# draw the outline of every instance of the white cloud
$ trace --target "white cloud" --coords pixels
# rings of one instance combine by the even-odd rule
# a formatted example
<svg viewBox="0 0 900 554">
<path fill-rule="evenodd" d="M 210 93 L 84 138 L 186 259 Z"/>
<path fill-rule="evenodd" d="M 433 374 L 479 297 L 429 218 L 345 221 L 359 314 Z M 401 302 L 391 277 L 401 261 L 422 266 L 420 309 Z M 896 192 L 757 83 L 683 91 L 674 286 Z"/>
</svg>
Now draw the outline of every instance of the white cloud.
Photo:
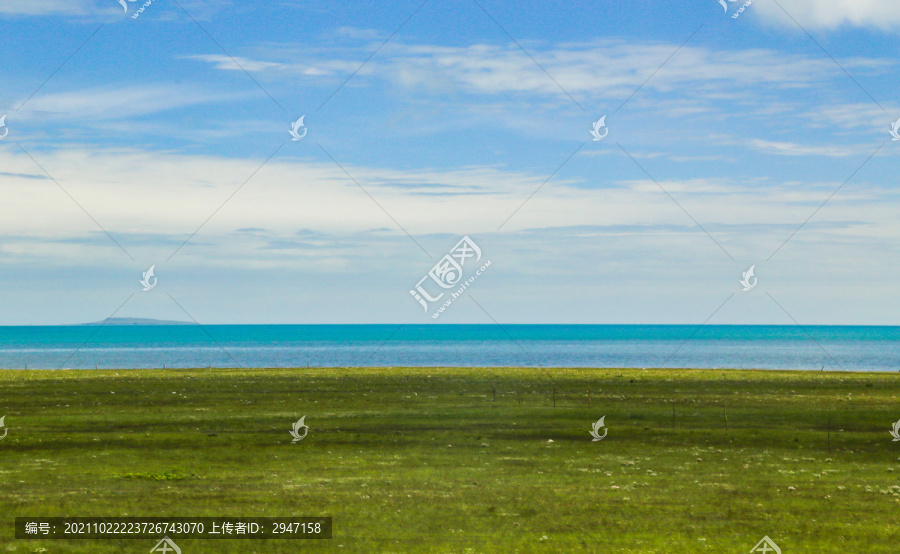
<svg viewBox="0 0 900 554">
<path fill-rule="evenodd" d="M 213 64 L 214 69 L 241 71 L 245 70 L 249 72 L 258 72 L 268 70 L 282 70 L 289 67 L 287 64 L 259 61 L 237 56 L 232 58 L 224 55 L 193 55 L 183 57 L 186 59 L 195 59 Z"/>
<path fill-rule="evenodd" d="M 60 15 L 83 15 L 89 12 L 94 6 L 94 2 L 87 0 L 0 0 L 0 14 L 27 16 Z"/>
<path fill-rule="evenodd" d="M 884 30 L 897 29 L 900 25 L 900 3 L 890 0 L 779 0 L 778 3 L 766 1 L 756 2 L 748 9 L 758 12 L 764 20 L 778 24 L 794 26 L 791 17 L 807 29 L 833 29 L 843 26 L 869 27 Z M 792 17 L 785 16 L 785 11 Z M 784 7 L 783 11 L 778 4 Z"/>
<path fill-rule="evenodd" d="M 858 146 L 849 147 L 845 146 L 822 146 L 806 145 L 788 142 L 771 141 L 760 139 L 750 139 L 748 143 L 750 147 L 760 152 L 779 155 L 790 156 L 813 156 L 844 157 L 860 153 L 865 149 Z"/>
<path fill-rule="evenodd" d="M 28 100 L 19 113 L 21 118 L 37 117 L 62 118 L 74 118 L 87 123 L 98 120 L 123 119 L 188 106 L 238 100 L 250 97 L 256 93 L 213 93 L 190 86 L 180 86 L 164 84 L 149 84 L 151 85 L 108 86 L 51 93 L 41 93 Z M 23 102 L 24 98 L 15 104 Z"/>
<path fill-rule="evenodd" d="M 356 71 L 350 86 L 369 87 L 380 95 L 388 90 L 392 98 L 425 99 L 433 105 L 444 103 L 454 106 L 457 120 L 468 115 L 481 122 L 485 116 L 519 132 L 534 134 L 536 115 L 573 107 L 567 93 L 587 108 L 609 113 L 641 87 L 641 91 L 630 100 L 629 110 L 648 109 L 669 118 L 693 118 L 705 114 L 724 116 L 747 115 L 760 118 L 785 117 L 809 110 L 809 99 L 796 93 L 808 90 L 825 104 L 836 101 L 829 85 L 839 79 L 843 91 L 846 79 L 830 59 L 821 56 L 788 53 L 764 48 L 740 49 L 719 49 L 687 44 L 660 69 L 660 65 L 678 48 L 677 44 L 609 39 L 589 43 L 528 46 L 533 56 L 552 76 L 552 80 L 515 45 L 500 46 L 479 44 L 457 47 L 390 42 L 362 68 L 358 64 L 370 51 L 349 49 L 341 52 L 325 49 L 298 50 L 290 46 L 269 46 L 262 55 L 240 59 L 247 70 L 260 73 L 272 82 L 300 80 L 304 83 L 334 86 Z M 889 75 L 896 63 L 886 58 L 839 58 L 841 64 L 860 78 Z M 196 55 L 192 58 L 223 70 L 235 70 L 235 64 L 221 55 Z M 532 111 L 532 118 L 522 118 L 523 111 Z"/>
<path fill-rule="evenodd" d="M 884 104 L 884 111 L 872 102 L 851 104 L 839 104 L 819 107 L 801 115 L 809 119 L 811 127 L 824 128 L 835 126 L 845 129 L 858 129 L 867 128 L 876 133 L 887 133 L 892 123 L 900 114 L 900 109 L 893 108 L 889 105 Z"/>
<path fill-rule="evenodd" d="M 281 156 L 270 161 L 209 221 L 182 254 L 215 266 L 239 255 L 251 265 L 283 263 L 286 251 L 296 252 L 297 243 L 315 244 L 309 233 L 325 236 L 362 236 L 377 229 L 406 241 L 391 217 L 415 236 L 476 234 L 491 235 L 515 211 L 501 233 L 514 234 L 531 228 L 550 234 L 576 226 L 653 228 L 677 241 L 680 233 L 689 237 L 701 232 L 654 182 L 643 179 L 596 186 L 555 177 L 523 205 L 546 177 L 485 166 L 451 170 L 401 170 L 343 165 L 364 189 L 365 193 L 331 162 L 300 161 Z M 166 256 L 224 202 L 258 166 L 261 160 L 151 153 L 136 150 L 70 149 L 55 151 L 31 153 L 79 204 L 130 251 Z M 4 199 L 4 217 L 0 219 L 0 235 L 12 238 L 4 243 L 8 262 L 34 257 L 109 264 L 111 245 L 87 216 L 50 180 L 22 177 L 41 173 L 25 155 L 9 150 L 0 152 L 0 164 L 9 174 L 0 181 L 0 194 Z M 693 217 L 715 231 L 719 240 L 745 249 L 748 242 L 772 240 L 764 231 L 767 226 L 792 226 L 805 219 L 839 183 L 744 183 L 710 179 L 659 181 Z M 900 233 L 890 193 L 857 183 L 816 216 L 815 224 L 861 221 L 870 224 L 864 234 L 869 237 Z M 347 255 L 343 250 L 317 251 L 318 263 Z M 734 225 L 764 230 L 754 233 L 730 231 Z M 265 233 L 240 233 L 239 229 L 265 229 Z M 294 252 L 287 263 L 300 263 Z M 366 195 L 371 194 L 390 216 Z"/>
<path fill-rule="evenodd" d="M 669 57 L 678 45 L 606 40 L 588 44 L 569 45 L 543 50 L 531 48 L 534 57 L 553 77 L 553 81 L 515 46 L 474 45 L 465 47 L 389 44 L 360 70 L 361 75 L 385 76 L 401 86 L 434 88 L 442 83 L 448 91 L 458 86 L 471 93 L 492 94 L 527 92 L 558 96 L 562 93 L 554 80 L 567 91 L 576 95 L 590 94 L 623 99 L 630 94 Z M 713 94 L 721 83 L 786 88 L 804 87 L 833 78 L 832 61 L 763 49 L 724 51 L 686 45 L 643 88 L 670 92 L 677 88 L 691 87 L 692 96 Z M 322 59 L 323 50 L 316 59 L 315 54 L 308 54 L 309 62 L 245 60 L 254 70 L 306 74 L 313 70 L 322 73 L 337 73 L 358 68 L 359 60 Z M 198 55 L 192 57 L 215 64 L 219 69 L 235 69 L 234 63 L 219 55 Z M 872 70 L 886 70 L 888 63 L 880 60 L 857 60 L 846 65 L 865 64 Z M 275 58 L 283 56 L 272 50 L 269 55 Z"/>
<path fill-rule="evenodd" d="M 183 56 L 184 59 L 192 59 L 212 64 L 215 69 L 237 71 L 245 70 L 249 72 L 266 73 L 277 75 L 328 76 L 338 77 L 346 75 L 356 70 L 363 75 L 371 73 L 372 67 L 360 66 L 360 62 L 356 60 L 319 60 L 309 56 L 303 56 L 309 60 L 301 62 L 293 61 L 300 55 L 295 52 L 283 55 L 286 60 L 281 62 L 260 60 L 237 56 L 233 59 L 228 56 L 217 54 L 204 54 Z M 239 62 L 240 68 L 235 62 Z"/>
<path fill-rule="evenodd" d="M 384 40 L 391 36 L 383 31 L 383 30 L 359 28 L 347 26 L 343 26 L 334 30 L 333 34 L 338 37 L 360 40 Z"/>
</svg>

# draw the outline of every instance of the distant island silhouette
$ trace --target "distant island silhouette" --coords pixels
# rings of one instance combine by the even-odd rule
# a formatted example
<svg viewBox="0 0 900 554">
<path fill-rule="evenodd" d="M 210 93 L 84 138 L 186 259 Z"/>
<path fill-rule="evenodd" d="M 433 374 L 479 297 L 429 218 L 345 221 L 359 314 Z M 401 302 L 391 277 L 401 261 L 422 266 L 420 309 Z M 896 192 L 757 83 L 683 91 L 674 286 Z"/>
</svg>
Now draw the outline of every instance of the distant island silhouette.
<svg viewBox="0 0 900 554">
<path fill-rule="evenodd" d="M 167 320 L 160 320 L 148 318 L 108 318 L 99 322 L 87 323 L 81 324 L 90 326 L 99 325 L 194 325 L 190 322 Z"/>
</svg>

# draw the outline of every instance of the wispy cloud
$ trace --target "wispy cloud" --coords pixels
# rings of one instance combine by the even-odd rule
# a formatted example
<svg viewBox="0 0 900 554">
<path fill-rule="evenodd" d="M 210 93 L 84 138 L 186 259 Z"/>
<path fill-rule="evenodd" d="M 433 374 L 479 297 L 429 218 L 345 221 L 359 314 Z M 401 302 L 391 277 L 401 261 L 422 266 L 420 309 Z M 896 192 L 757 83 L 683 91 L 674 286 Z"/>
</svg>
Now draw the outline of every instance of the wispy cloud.
<svg viewBox="0 0 900 554">
<path fill-rule="evenodd" d="M 887 113 L 876 105 L 870 102 L 865 103 L 839 104 L 820 106 L 810 109 L 801 115 L 807 119 L 810 127 L 824 128 L 835 126 L 844 129 L 859 129 L 866 128 L 883 133 L 888 131 L 889 123 L 900 117 L 900 108 L 891 108 L 889 104 L 884 104 L 885 109 L 889 110 Z"/>
<path fill-rule="evenodd" d="M 497 94 L 524 92 L 559 95 L 559 88 L 516 46 L 476 45 L 461 47 L 390 43 L 380 53 L 379 59 L 370 61 L 362 74 L 388 78 L 401 86 L 433 88 L 435 82 L 447 81 L 472 93 Z M 726 53 L 704 47 L 686 46 L 645 86 L 660 91 L 672 92 L 676 88 L 702 82 L 702 87 L 690 89 L 695 95 L 713 94 L 717 82 L 786 88 L 804 87 L 833 78 L 833 63 L 827 60 L 763 49 L 730 50 Z M 678 45 L 616 40 L 605 40 L 590 43 L 548 47 L 532 46 L 534 58 L 549 70 L 562 86 L 573 93 L 619 97 L 630 94 Z M 281 71 L 307 74 L 311 71 L 329 72 L 353 61 L 323 57 L 327 52 L 308 52 L 309 62 L 245 60 L 256 71 Z M 194 58 L 212 63 L 220 69 L 235 69 L 234 64 L 221 56 L 195 54 Z M 864 63 L 872 70 L 887 71 L 890 62 L 879 60 L 847 61 L 850 66 Z M 278 58 L 277 49 L 271 48 L 268 55 Z"/>
<path fill-rule="evenodd" d="M 759 139 L 750 139 L 747 144 L 752 148 L 760 152 L 786 156 L 815 156 L 844 157 L 852 155 L 857 155 L 866 150 L 864 146 L 857 145 L 851 146 L 817 146 L 800 144 L 789 142 L 782 142 Z"/>
<path fill-rule="evenodd" d="M 843 26 L 867 27 L 884 30 L 890 30 L 900 28 L 900 3 L 881 0 L 780 0 L 777 2 L 764 2 L 754 3 L 752 9 L 760 14 L 764 20 L 784 25 L 795 25 L 785 13 L 785 11 L 802 26 L 812 29 L 833 29 Z"/>
<path fill-rule="evenodd" d="M 96 6 L 96 2 L 89 0 L 30 0 L 26 1 L 16 0 L 0 0 L 0 14 L 24 16 L 65 15 L 83 15 L 87 14 Z"/>
<path fill-rule="evenodd" d="M 269 70 L 284 70 L 292 67 L 292 65 L 281 63 L 259 61 L 237 56 L 232 58 L 224 55 L 192 55 L 190 56 L 183 56 L 184 59 L 194 59 L 210 63 L 216 69 L 239 71 L 259 72 Z"/>
<path fill-rule="evenodd" d="M 185 86 L 161 83 L 155 83 L 146 85 L 108 86 L 41 94 L 34 97 L 22 108 L 19 117 L 30 118 L 76 119 L 86 123 L 103 120 L 117 120 L 146 115 L 183 107 L 240 100 L 251 98 L 252 93 L 228 92 L 214 92 L 189 85 Z"/>
</svg>

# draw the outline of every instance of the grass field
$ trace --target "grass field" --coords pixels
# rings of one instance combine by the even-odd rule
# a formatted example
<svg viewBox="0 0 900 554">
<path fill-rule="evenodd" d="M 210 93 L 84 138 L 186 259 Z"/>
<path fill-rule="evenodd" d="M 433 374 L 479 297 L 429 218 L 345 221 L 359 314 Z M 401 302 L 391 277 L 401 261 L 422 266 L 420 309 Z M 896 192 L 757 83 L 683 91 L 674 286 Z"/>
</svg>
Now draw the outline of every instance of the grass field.
<svg viewBox="0 0 900 554">
<path fill-rule="evenodd" d="M 0 444 L 0 552 L 147 553 L 156 540 L 15 540 L 12 521 L 19 516 L 333 516 L 333 540 L 177 540 L 184 553 L 266 553 L 332 550 L 347 552 L 748 552 L 766 534 L 785 552 L 900 552 L 900 446 L 888 432 L 900 415 L 900 377 L 896 374 L 696 370 L 556 369 L 323 369 L 51 371 L 0 371 L 0 416 L 5 415 L 8 435 Z M 303 441 L 291 444 L 290 425 L 305 414 L 309 432 Z M 609 433 L 603 441 L 591 441 L 591 424 L 603 415 Z"/>
</svg>

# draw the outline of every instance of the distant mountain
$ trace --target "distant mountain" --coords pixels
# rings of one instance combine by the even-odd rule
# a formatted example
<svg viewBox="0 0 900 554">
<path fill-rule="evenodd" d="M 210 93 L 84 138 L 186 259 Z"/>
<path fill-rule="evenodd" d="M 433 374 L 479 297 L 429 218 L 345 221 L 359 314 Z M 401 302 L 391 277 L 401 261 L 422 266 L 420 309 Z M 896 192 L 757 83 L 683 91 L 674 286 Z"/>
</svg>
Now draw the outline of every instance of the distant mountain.
<svg viewBox="0 0 900 554">
<path fill-rule="evenodd" d="M 88 323 L 82 325 L 192 325 L 193 323 L 189 322 L 179 321 L 161 320 L 146 318 L 108 318 L 105 320 L 100 322 Z"/>
</svg>

